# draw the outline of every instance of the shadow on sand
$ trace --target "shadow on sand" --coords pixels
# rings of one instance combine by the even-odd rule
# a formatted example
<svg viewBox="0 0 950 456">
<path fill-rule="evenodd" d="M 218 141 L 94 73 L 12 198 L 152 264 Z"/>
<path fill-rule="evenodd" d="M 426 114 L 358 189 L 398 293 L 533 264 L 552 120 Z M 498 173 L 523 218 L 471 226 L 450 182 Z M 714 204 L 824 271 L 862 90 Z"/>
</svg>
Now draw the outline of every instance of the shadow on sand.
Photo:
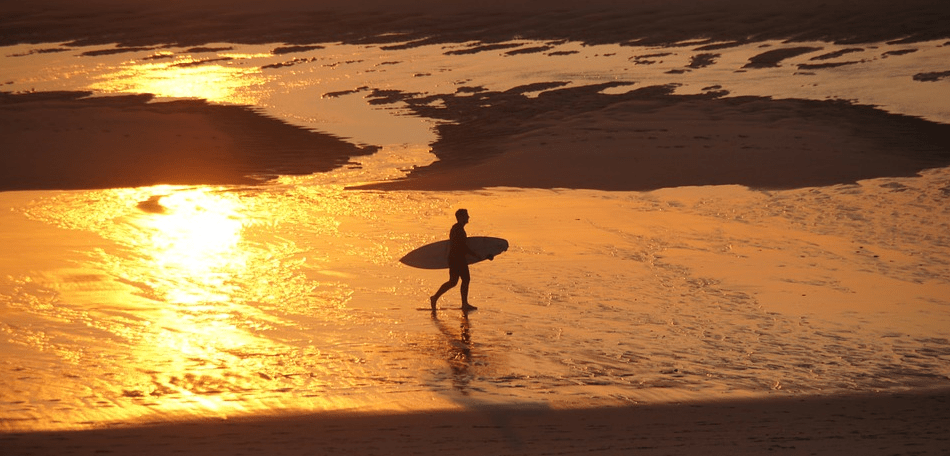
<svg viewBox="0 0 950 456">
<path fill-rule="evenodd" d="M 950 420 L 950 394 L 946 389 L 902 394 L 796 397 L 570 410 L 525 409 L 515 406 L 453 411 L 435 411 L 392 414 L 369 414 L 334 412 L 307 415 L 203 421 L 94 430 L 0 434 L 0 444 L 13 455 L 50 455 L 106 453 L 154 455 L 177 454 L 225 455 L 246 453 L 295 455 L 312 454 L 447 454 L 470 455 L 495 454 L 642 454 L 772 454 L 777 451 L 788 451 L 798 454 L 942 454 L 946 449 L 946 427 Z M 503 424 L 497 420 L 499 414 L 507 417 Z"/>
</svg>

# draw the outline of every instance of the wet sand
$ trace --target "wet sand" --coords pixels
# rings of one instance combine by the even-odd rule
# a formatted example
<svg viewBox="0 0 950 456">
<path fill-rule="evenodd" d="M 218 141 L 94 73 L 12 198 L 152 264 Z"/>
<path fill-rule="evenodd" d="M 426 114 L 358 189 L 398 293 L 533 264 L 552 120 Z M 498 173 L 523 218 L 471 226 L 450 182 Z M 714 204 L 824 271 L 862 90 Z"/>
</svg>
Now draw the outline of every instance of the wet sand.
<svg viewBox="0 0 950 456">
<path fill-rule="evenodd" d="M 720 100 L 713 94 L 690 97 L 637 93 L 607 104 L 601 95 L 574 89 L 512 104 L 488 112 L 488 120 L 472 118 L 463 100 L 444 118 L 458 124 L 442 127 L 434 151 L 443 161 L 406 179 L 376 188 L 435 190 L 493 187 L 646 190 L 689 185 L 739 184 L 762 188 L 794 188 L 851 183 L 861 179 L 905 176 L 947 165 L 947 126 L 836 102 L 806 102 L 764 99 Z M 115 429 L 0 434 L 0 443 L 15 454 L 167 453 L 218 454 L 260 453 L 451 454 L 941 454 L 947 451 L 950 422 L 947 390 L 906 391 L 824 396 L 807 390 L 817 373 L 801 371 L 796 391 L 785 397 L 559 410 L 472 406 L 460 411 L 354 414 L 336 411 L 305 415 L 157 423 L 114 423 Z M 108 1 L 87 3 L 44 1 L 14 8 L 3 18 L 5 42 L 113 43 L 147 48 L 172 43 L 201 45 L 211 42 L 309 43 L 324 41 L 411 43 L 501 41 L 523 36 L 542 39 L 572 38 L 591 42 L 670 43 L 686 39 L 742 42 L 768 38 L 858 41 L 946 39 L 947 8 L 936 2 L 864 2 L 858 7 L 849 2 L 791 2 L 748 8 L 749 2 L 716 3 L 705 9 L 681 5 L 619 7 L 629 2 L 591 2 L 581 15 L 552 7 L 539 16 L 537 4 L 490 6 L 496 15 L 473 16 L 458 8 L 424 3 L 396 12 L 375 2 L 335 3 L 328 11 L 283 1 L 263 18 L 255 5 L 236 11 L 233 2 L 204 2 L 206 16 L 192 16 L 176 2 L 152 2 L 147 13 Z M 202 102 L 146 103 L 147 96 L 90 101 L 59 93 L 52 97 L 6 96 L 1 107 L 7 148 L 0 190 L 121 187 L 163 183 L 248 184 L 275 174 L 303 174 L 333 169 L 371 151 L 260 116 L 245 108 L 212 106 Z M 673 300 L 741 306 L 760 323 L 780 319 L 784 327 L 807 326 L 803 314 L 826 312 L 831 321 L 864 305 L 865 294 L 843 304 L 835 269 L 845 263 L 844 277 L 874 270 L 901 283 L 933 286 L 929 299 L 945 291 L 943 252 L 925 260 L 898 257 L 899 267 L 886 265 L 851 247 L 865 232 L 822 241 L 820 262 L 831 278 L 812 276 L 815 266 L 804 259 L 793 274 L 754 283 L 759 293 L 788 295 L 766 306 L 800 302 L 798 289 L 821 289 L 830 300 L 809 301 L 806 311 L 766 312 L 735 284 L 706 280 L 709 276 L 740 281 L 763 266 L 762 257 L 775 253 L 777 270 L 812 252 L 811 237 L 789 248 L 780 242 L 785 231 L 763 231 L 757 244 L 737 245 L 736 264 L 722 265 L 724 255 L 743 234 L 744 220 L 733 221 L 731 236 L 671 237 L 661 226 L 644 226 L 630 232 L 595 225 L 600 236 L 617 235 L 627 251 L 613 245 L 592 247 L 664 275 L 643 275 L 662 283 L 652 304 Z M 874 356 L 874 343 L 898 337 L 874 332 L 847 340 L 848 327 L 824 340 L 792 346 L 806 361 L 817 345 L 849 360 L 832 359 L 826 367 L 837 385 L 894 386 L 873 375 L 902 365 L 901 386 L 945 384 L 946 339 L 928 338 L 876 366 L 856 368 L 861 378 L 846 378 L 861 356 Z M 831 222 L 819 210 L 791 212 L 788 225 L 817 226 L 830 238 L 846 218 L 863 227 L 865 217 L 896 218 L 889 213 L 864 212 L 842 203 Z M 705 352 L 689 352 L 696 338 L 676 339 L 687 362 L 706 367 L 717 353 L 741 354 L 765 334 L 735 331 L 751 337 L 726 350 L 714 344 Z M 932 189 L 917 216 L 934 231 L 911 232 L 940 246 L 940 189 Z M 757 362 L 739 363 L 736 370 L 774 371 L 796 363 L 779 342 Z M 559 247 L 581 259 L 591 253 L 576 246 L 526 244 L 514 258 L 529 263 Z M 485 204 L 474 212 L 489 215 L 499 198 L 482 200 L 455 193 L 431 204 Z M 899 252 L 920 239 L 894 240 L 883 223 L 873 242 Z M 770 202 L 813 208 L 829 200 L 798 195 Z M 599 353 L 578 373 L 614 375 Z M 696 325 L 679 331 L 702 332 L 723 315 L 697 312 Z M 508 316 L 493 314 L 485 308 L 486 327 L 502 328 Z M 906 190 L 903 184 L 890 181 L 867 198 Z M 863 291 L 881 277 L 869 275 L 849 284 Z M 217 151 L 207 156 L 168 153 L 193 148 Z M 763 52 L 757 64 L 772 65 L 783 57 Z M 537 226 L 506 227 L 528 239 Z M 674 198 L 655 203 L 657 213 L 681 203 Z M 544 277 L 535 293 L 553 301 Z M 700 218 L 670 216 L 670 227 Z M 419 229 L 396 247 L 423 240 Z M 425 111 L 425 100 L 407 99 L 419 113 Z M 522 316 L 537 314 L 539 307 L 522 306 Z M 869 324 L 887 327 L 887 313 Z M 556 207 L 535 217 L 550 221 Z M 376 297 L 393 297 L 382 284 Z M 140 153 L 115 155 L 131 145 Z M 660 367 L 650 364 L 650 374 L 660 378 Z M 393 281 L 388 269 L 375 279 Z M 525 273 L 520 262 L 506 271 Z M 419 216 L 403 213 L 407 226 Z M 641 220 L 642 212 L 631 211 L 626 217 Z M 692 196 L 701 209 L 706 195 Z M 79 162 L 64 152 L 83 152 Z M 633 149 L 647 152 L 632 157 L 624 152 Z M 497 212 L 524 213 L 515 206 Z M 49 155 L 33 155 L 40 144 Z M 933 19 L 922 25 L 916 20 L 922 15 Z M 621 7 L 615 17 L 602 11 Z M 644 254 L 643 240 L 655 244 Z M 557 204 L 548 194 L 538 201 Z M 406 281 L 428 283 L 412 275 Z M 495 289 L 511 291 L 511 283 Z"/>
<path fill-rule="evenodd" d="M 431 148 L 440 161 L 411 171 L 405 179 L 362 187 L 379 189 L 468 190 L 490 187 L 577 188 L 617 191 L 643 191 L 682 186 L 719 185 L 742 185 L 759 189 L 796 188 L 842 184 L 880 177 L 914 176 L 922 170 L 950 165 L 950 126 L 841 101 L 775 100 L 764 97 L 719 98 L 726 93 L 709 92 L 701 95 L 679 96 L 670 94 L 671 87 L 647 87 L 616 96 L 598 93 L 608 85 L 549 90 L 532 99 L 521 95 L 537 88 L 529 87 L 503 92 L 483 92 L 470 96 L 437 97 L 445 105 L 430 109 L 431 97 L 404 98 L 417 114 L 446 120 L 438 126 L 439 138 Z"/>
<path fill-rule="evenodd" d="M 734 97 L 712 85 L 698 95 L 672 95 L 677 83 L 637 88 L 621 96 L 599 93 L 612 85 L 559 88 L 555 81 L 501 92 L 462 87 L 453 95 L 434 96 L 376 91 L 366 94 L 375 104 L 406 104 L 413 114 L 441 121 L 432 151 L 440 160 L 432 166 L 414 170 L 406 180 L 374 186 L 381 189 L 450 190 L 498 186 L 619 190 L 645 190 L 686 185 L 745 185 L 757 188 L 789 188 L 846 183 L 877 177 L 906 176 L 950 163 L 950 127 L 840 100 L 774 100 L 767 97 Z M 769 39 L 789 40 L 785 49 L 763 48 L 741 71 L 763 71 L 814 47 L 795 45 L 796 41 L 821 40 L 858 45 L 889 40 L 888 45 L 949 38 L 941 17 L 950 17 L 950 7 L 929 1 L 893 2 L 771 2 L 766 6 L 738 0 L 669 3 L 597 1 L 577 5 L 566 2 L 491 2 L 472 5 L 423 2 L 410 5 L 375 1 L 318 3 L 292 1 L 227 4 L 215 1 L 191 3 L 145 2 L 132 7 L 106 0 L 85 4 L 47 0 L 8 9 L 0 44 L 52 41 L 66 44 L 30 52 L 53 52 L 81 45 L 118 43 L 113 53 L 160 51 L 169 44 L 194 46 L 196 53 L 211 43 L 286 43 L 285 52 L 302 49 L 291 45 L 333 42 L 385 45 L 392 42 L 396 48 L 477 41 L 483 45 L 449 52 L 504 51 L 505 40 L 577 40 L 586 43 L 689 45 L 697 52 L 687 71 L 711 65 L 722 48 Z M 123 97 L 109 101 L 84 99 L 69 94 L 5 95 L 0 104 L 7 150 L 0 168 L 0 189 L 102 188 L 157 184 L 247 184 L 279 174 L 302 174 L 327 171 L 374 150 L 255 115 L 253 110 L 234 106 L 213 106 L 197 101 L 146 104 L 148 97 Z M 859 62 L 823 63 L 834 56 L 823 55 L 799 70 L 807 73 L 825 65 L 845 65 Z M 940 84 L 938 77 L 922 75 L 918 84 Z M 71 144 L 76 153 L 66 153 L 58 144 Z M 117 147 L 135 151 L 129 154 L 115 154 Z M 518 49 L 511 52 L 542 52 L 538 49 Z M 545 89 L 541 97 L 524 96 Z M 651 63 L 637 58 L 634 65 Z"/>
<path fill-rule="evenodd" d="M 325 172 L 346 164 L 351 158 L 376 152 L 377 148 L 356 146 L 329 135 L 307 131 L 261 115 L 246 107 L 211 105 L 203 101 L 189 100 L 151 104 L 149 95 L 89 98 L 83 91 L 28 94 L 0 94 L 0 134 L 4 139 L 4 153 L 0 161 L 0 190 L 81 189 L 128 187 L 162 184 L 254 184 L 282 175 L 306 174 Z"/>
<path fill-rule="evenodd" d="M 261 454 L 301 455 L 324 454 L 369 454 L 538 455 L 563 454 L 726 455 L 761 455 L 859 454 L 863 455 L 944 454 L 950 444 L 950 390 L 829 397 L 788 398 L 667 404 L 573 410 L 552 410 L 521 408 L 486 408 L 477 410 L 373 415 L 339 412 L 312 415 L 189 422 L 75 432 L 44 432 L 0 435 L 0 443 L 10 453 L 23 456 L 91 454 L 101 453 L 155 455 L 178 454 L 213 455 Z"/>
<path fill-rule="evenodd" d="M 838 101 L 772 100 L 754 97 L 720 99 L 718 95 L 676 96 L 659 86 L 611 96 L 598 93 L 599 86 L 549 91 L 536 98 L 525 98 L 518 91 L 441 98 L 448 106 L 448 115 L 425 107 L 432 100 L 405 98 L 417 115 L 445 120 L 431 149 L 440 161 L 409 173 L 404 179 L 361 187 L 396 190 L 468 190 L 491 187 L 565 188 L 636 191 L 696 185 L 741 185 L 763 189 L 794 188 L 848 183 L 880 177 L 912 176 L 923 170 L 950 165 L 950 126 Z M 0 100 L 0 133 L 5 139 L 6 152 L 0 160 L 0 190 L 89 189 L 168 184 L 238 185 L 259 183 L 280 175 L 299 175 L 330 171 L 378 149 L 372 146 L 356 146 L 330 135 L 304 130 L 239 106 L 217 106 L 198 101 L 148 103 L 149 96 L 88 97 L 83 92 L 4 95 Z"/>
</svg>

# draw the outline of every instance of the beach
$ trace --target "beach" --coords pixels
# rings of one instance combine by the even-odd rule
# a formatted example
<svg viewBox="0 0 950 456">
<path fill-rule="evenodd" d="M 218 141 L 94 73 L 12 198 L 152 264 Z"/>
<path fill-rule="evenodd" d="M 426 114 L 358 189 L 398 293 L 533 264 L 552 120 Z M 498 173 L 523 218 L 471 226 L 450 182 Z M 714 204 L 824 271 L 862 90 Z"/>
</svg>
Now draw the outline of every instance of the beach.
<svg viewBox="0 0 950 456">
<path fill-rule="evenodd" d="M 43 1 L 3 7 L 0 60 L 0 252 L 0 442 L 16 454 L 233 454 L 270 452 L 280 454 L 947 454 L 950 420 L 950 100 L 950 9 L 936 2 L 613 2 L 490 2 L 474 5 L 440 2 L 116 2 Z M 454 288 L 430 312 L 428 299 L 446 275 L 398 263 L 410 249 L 445 238 L 458 207 L 470 211 L 469 235 L 505 237 L 509 251 L 472 266 L 474 312 L 463 313 Z"/>
<path fill-rule="evenodd" d="M 328 414 L 260 419 L 161 425 L 70 433 L 42 433 L 0 436 L 5 446 L 23 455 L 62 454 L 88 454 L 106 449 L 114 453 L 159 454 L 256 454 L 268 452 L 283 454 L 335 454 L 342 452 L 357 454 L 638 454 L 657 455 L 680 454 L 940 454 L 946 451 L 946 392 L 888 396 L 785 399 L 557 411 L 522 409 L 489 409 L 469 411 L 371 415 Z"/>
</svg>

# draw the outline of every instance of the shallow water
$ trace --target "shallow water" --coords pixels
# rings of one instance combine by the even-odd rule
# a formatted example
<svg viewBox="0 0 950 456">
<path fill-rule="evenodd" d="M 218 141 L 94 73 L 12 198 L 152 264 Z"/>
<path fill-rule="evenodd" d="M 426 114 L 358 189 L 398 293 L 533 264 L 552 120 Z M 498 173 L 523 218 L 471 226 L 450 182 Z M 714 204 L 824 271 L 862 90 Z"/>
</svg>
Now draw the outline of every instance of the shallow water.
<svg viewBox="0 0 950 456">
<path fill-rule="evenodd" d="M 537 52 L 511 53 L 539 43 L 521 42 L 500 51 L 469 52 L 477 43 L 404 49 L 336 45 L 290 54 L 273 54 L 276 44 L 197 53 L 178 48 L 77 57 L 90 49 L 30 54 L 31 45 L 2 50 L 4 90 L 92 90 L 102 93 L 152 92 L 162 97 L 194 97 L 256 106 L 286 121 L 385 148 L 356 166 L 321 175 L 282 178 L 259 187 L 154 187 L 63 192 L 8 192 L 0 194 L 4 231 L 0 238 L 7 260 L 0 264 L 0 429 L 70 428 L 199 417 L 341 409 L 415 409 L 469 407 L 498 402 L 550 407 L 687 400 L 770 394 L 811 394 L 915 388 L 950 381 L 950 170 L 936 169 L 914 178 L 869 180 L 857 184 L 762 193 L 738 187 L 680 188 L 645 193 L 495 188 L 476 192 L 380 192 L 344 190 L 344 186 L 399 176 L 405 168 L 431 162 L 432 120 L 403 116 L 399 102 L 373 105 L 372 89 L 455 94 L 462 86 L 502 90 L 529 83 L 564 81 L 574 85 L 621 80 L 641 86 L 676 83 L 679 93 L 697 93 L 716 85 L 732 93 L 822 99 L 836 96 L 947 122 L 947 81 L 926 85 L 911 78 L 914 72 L 933 71 L 948 49 L 937 43 L 916 43 L 917 52 L 882 58 L 889 44 L 846 54 L 862 63 L 802 73 L 795 65 L 840 48 L 832 44 L 765 70 L 741 70 L 762 43 L 723 50 L 713 66 L 687 68 L 696 52 L 688 46 L 656 49 L 559 43 Z M 508 238 L 511 251 L 473 267 L 472 301 L 481 309 L 463 316 L 454 289 L 433 316 L 426 299 L 444 279 L 444 272 L 410 269 L 396 260 L 407 251 L 445 236 L 458 206 L 473 214 L 468 233 Z"/>
<path fill-rule="evenodd" d="M 163 187 L 58 193 L 6 194 L 18 213 L 63 230 L 59 243 L 80 243 L 67 253 L 42 238 L 15 247 L 36 256 L 29 270 L 6 270 L 2 285 L 5 428 L 69 427 L 182 418 L 347 408 L 372 410 L 469 407 L 496 402 L 562 407 L 775 394 L 810 394 L 911 388 L 950 381 L 950 282 L 947 204 L 950 176 L 944 169 L 920 178 L 868 181 L 856 186 L 763 193 L 734 187 L 668 190 L 646 193 L 498 189 L 475 193 L 349 192 L 315 178 L 297 178 L 261 188 Z M 446 295 L 437 314 L 426 311 L 427 297 L 444 279 L 443 272 L 411 269 L 396 262 L 405 251 L 443 236 L 454 208 L 464 206 L 474 215 L 468 233 L 508 237 L 513 248 L 494 261 L 473 266 L 472 301 L 481 308 L 465 317 L 454 290 Z"/>
</svg>

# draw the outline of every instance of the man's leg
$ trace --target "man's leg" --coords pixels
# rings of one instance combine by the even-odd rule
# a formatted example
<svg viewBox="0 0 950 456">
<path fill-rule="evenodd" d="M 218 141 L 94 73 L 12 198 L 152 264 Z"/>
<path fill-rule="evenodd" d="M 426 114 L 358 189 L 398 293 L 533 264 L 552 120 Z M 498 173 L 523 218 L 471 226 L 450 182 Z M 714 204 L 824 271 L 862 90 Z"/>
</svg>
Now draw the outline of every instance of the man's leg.
<svg viewBox="0 0 950 456">
<path fill-rule="evenodd" d="M 439 298 L 446 292 L 450 289 L 454 287 L 458 282 L 460 275 L 454 268 L 450 268 L 450 277 L 448 281 L 441 285 L 438 291 L 434 295 L 430 297 L 430 304 L 433 310 L 436 308 L 436 304 Z"/>
<path fill-rule="evenodd" d="M 466 264 L 464 268 L 461 272 L 460 270 L 461 285 L 460 289 L 462 302 L 462 310 L 475 310 L 477 307 L 471 306 L 468 302 L 468 295 L 470 279 L 470 275 L 469 270 Z"/>
</svg>

